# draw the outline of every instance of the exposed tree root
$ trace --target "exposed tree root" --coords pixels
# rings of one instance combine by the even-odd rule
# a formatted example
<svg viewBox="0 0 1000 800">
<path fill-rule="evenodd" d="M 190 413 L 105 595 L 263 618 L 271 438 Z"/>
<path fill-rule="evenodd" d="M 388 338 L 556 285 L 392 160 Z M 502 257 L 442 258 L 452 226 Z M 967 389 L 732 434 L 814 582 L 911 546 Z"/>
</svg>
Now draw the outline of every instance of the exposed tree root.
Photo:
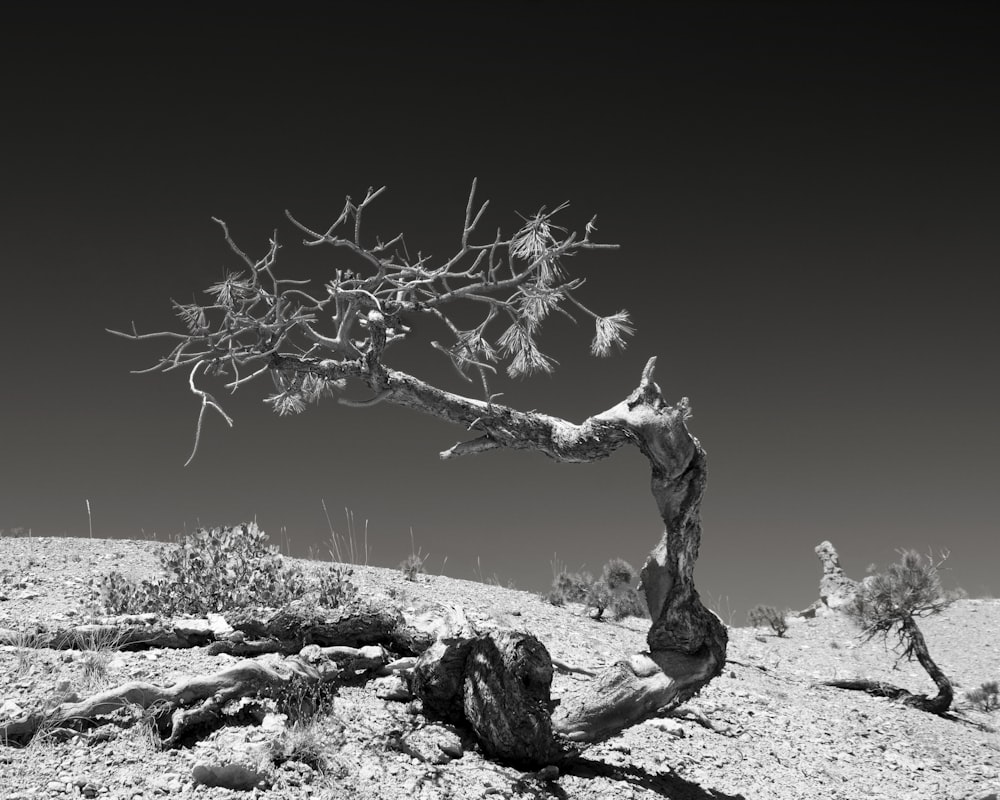
<svg viewBox="0 0 1000 800">
<path fill-rule="evenodd" d="M 939 715 L 947 711 L 942 712 L 935 698 L 929 698 L 925 695 L 913 693 L 905 689 L 883 682 L 865 679 L 844 679 L 840 680 L 823 681 L 813 685 L 827 686 L 841 689 L 863 691 L 872 696 L 883 697 L 898 701 L 905 705 Z"/>
<path fill-rule="evenodd" d="M 253 660 L 245 660 L 213 675 L 188 678 L 169 687 L 135 681 L 94 695 L 82 701 L 62 704 L 50 709 L 29 714 L 0 726 L 0 741 L 23 746 L 40 730 L 65 730 L 77 732 L 110 723 L 124 726 L 136 721 L 129 709 L 148 710 L 156 721 L 167 747 L 174 746 L 194 731 L 218 726 L 234 713 L 226 705 L 242 698 L 283 698 L 286 702 L 307 700 L 340 679 L 356 677 L 360 673 L 371 673 L 385 666 L 388 660 L 387 651 L 377 646 L 358 649 L 339 647 L 307 649 L 301 655 L 288 657 L 274 666 Z"/>
</svg>

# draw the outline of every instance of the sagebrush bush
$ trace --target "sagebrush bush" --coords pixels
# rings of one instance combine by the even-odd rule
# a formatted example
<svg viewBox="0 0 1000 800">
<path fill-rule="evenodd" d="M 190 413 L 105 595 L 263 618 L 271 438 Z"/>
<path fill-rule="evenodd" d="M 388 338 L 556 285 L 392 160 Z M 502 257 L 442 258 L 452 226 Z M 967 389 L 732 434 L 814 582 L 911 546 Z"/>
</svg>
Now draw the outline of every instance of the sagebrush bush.
<svg viewBox="0 0 1000 800">
<path fill-rule="evenodd" d="M 553 579 L 552 588 L 546 599 L 553 605 L 561 606 L 569 602 L 577 602 L 582 603 L 586 602 L 591 587 L 594 582 L 593 576 L 588 572 L 573 572 L 563 569 Z"/>
<path fill-rule="evenodd" d="M 615 558 L 605 564 L 600 577 L 595 579 L 591 573 L 584 571 L 576 572 L 560 569 L 554 577 L 551 590 L 545 597 L 551 604 L 561 606 L 568 602 L 582 603 L 591 610 L 593 618 L 600 620 L 608 610 L 614 619 L 620 620 L 630 616 L 646 617 L 649 613 L 640 595 L 633 585 L 638 577 L 632 566 L 622 559 Z"/>
<path fill-rule="evenodd" d="M 251 606 L 276 608 L 305 597 L 311 590 L 301 568 L 286 564 L 275 546 L 267 544 L 268 536 L 252 522 L 235 526 L 198 530 L 186 536 L 175 546 L 162 549 L 159 556 L 165 575 L 155 580 L 136 581 L 116 572 L 91 581 L 92 599 L 112 614 L 131 614 L 153 612 L 168 615 L 198 615 Z M 338 605 L 353 595 L 349 583 L 349 571 L 332 568 L 320 577 L 319 604 L 327 606 Z"/>
<path fill-rule="evenodd" d="M 785 614 L 772 606 L 757 605 L 748 612 L 748 619 L 751 625 L 756 628 L 767 624 L 778 637 L 783 637 L 788 628 L 787 618 Z"/>
<path fill-rule="evenodd" d="M 966 694 L 966 700 L 970 705 L 988 713 L 1000 708 L 1000 682 L 994 681 L 982 683 L 980 687 L 970 690 Z"/>
<path fill-rule="evenodd" d="M 647 612 L 638 592 L 633 584 L 637 581 L 638 575 L 629 563 L 619 558 L 613 558 L 604 565 L 601 575 L 592 585 L 586 601 L 587 605 L 594 610 L 593 619 L 602 619 L 605 611 L 610 611 L 613 619 L 620 620 L 630 616 L 646 616 Z"/>
</svg>

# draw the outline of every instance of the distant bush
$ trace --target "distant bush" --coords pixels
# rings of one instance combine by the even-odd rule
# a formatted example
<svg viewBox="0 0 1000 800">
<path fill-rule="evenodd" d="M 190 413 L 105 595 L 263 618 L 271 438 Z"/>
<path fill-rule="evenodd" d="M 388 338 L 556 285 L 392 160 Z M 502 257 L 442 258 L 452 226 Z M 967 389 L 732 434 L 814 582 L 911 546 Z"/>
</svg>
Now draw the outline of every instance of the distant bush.
<svg viewBox="0 0 1000 800">
<path fill-rule="evenodd" d="M 588 572 L 570 572 L 564 569 L 554 577 L 551 590 L 547 596 L 548 601 L 554 605 L 561 606 L 569 602 L 585 603 L 594 581 L 593 576 Z"/>
<path fill-rule="evenodd" d="M 300 568 L 286 565 L 275 546 L 267 544 L 268 536 L 252 522 L 232 527 L 201 529 L 186 536 L 175 546 L 162 549 L 159 558 L 166 575 L 155 580 L 136 581 L 116 572 L 90 582 L 93 601 L 102 605 L 110 614 L 131 614 L 153 612 L 168 615 L 197 615 L 250 606 L 281 607 L 310 593 L 318 594 L 318 603 L 331 608 L 344 602 L 354 594 L 347 569 L 332 568 L 321 576 L 318 592 L 313 592 Z"/>
<path fill-rule="evenodd" d="M 605 564 L 600 577 L 596 579 L 588 571 L 572 572 L 561 568 L 554 577 L 551 591 L 545 597 L 551 604 L 559 606 L 572 602 L 582 603 L 591 610 L 593 618 L 601 620 L 608 611 L 614 619 L 619 620 L 631 616 L 646 617 L 648 613 L 640 595 L 634 586 L 638 576 L 633 567 L 624 560 L 616 558 Z"/>
<path fill-rule="evenodd" d="M 969 593 L 962 587 L 956 587 L 944 592 L 944 597 L 947 602 L 952 603 L 961 600 L 969 599 Z"/>
<path fill-rule="evenodd" d="M 764 625 L 768 625 L 778 637 L 783 637 L 788 628 L 786 615 L 772 606 L 758 605 L 749 610 L 748 617 L 750 624 L 756 628 Z"/>
<path fill-rule="evenodd" d="M 426 557 L 417 552 L 412 554 L 399 564 L 399 568 L 401 572 L 408 581 L 416 582 L 417 576 L 425 571 L 425 565 Z"/>
<path fill-rule="evenodd" d="M 966 693 L 966 699 L 969 704 L 985 712 L 991 712 L 1000 707 L 1000 684 L 996 681 L 984 682 L 980 687 L 970 690 Z"/>
</svg>

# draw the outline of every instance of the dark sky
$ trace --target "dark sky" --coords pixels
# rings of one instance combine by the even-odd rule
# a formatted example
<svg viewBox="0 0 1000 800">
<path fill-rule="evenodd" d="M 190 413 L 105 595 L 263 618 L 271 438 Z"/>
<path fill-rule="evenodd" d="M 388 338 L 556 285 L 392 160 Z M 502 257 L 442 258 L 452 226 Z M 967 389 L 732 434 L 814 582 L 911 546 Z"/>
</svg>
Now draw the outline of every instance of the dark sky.
<svg viewBox="0 0 1000 800">
<path fill-rule="evenodd" d="M 669 400 L 691 397 L 694 431 L 709 452 L 710 474 L 697 583 L 710 604 L 739 621 L 755 602 L 800 608 L 815 599 L 819 568 L 812 547 L 830 538 L 855 578 L 905 547 L 952 551 L 945 583 L 997 593 L 1000 372 L 997 367 L 1000 230 L 1000 91 L 994 77 L 996 43 L 976 3 L 664 3 L 662 19 L 630 4 L 487 3 L 449 7 L 368 2 L 346 13 L 335 4 L 145 4 L 132 10 L 41 8 L 3 23 L 0 201 L 4 359 L 0 408 L 0 528 L 30 527 L 36 535 L 87 536 L 89 498 L 95 536 L 137 537 L 253 518 L 298 556 L 327 545 L 324 499 L 341 534 L 345 506 L 368 532 L 371 562 L 394 567 L 417 544 L 431 569 L 459 577 L 492 576 L 538 591 L 547 586 L 552 558 L 594 570 L 616 555 L 639 565 L 661 532 L 642 456 L 632 449 L 593 465 L 558 465 L 537 454 L 501 452 L 446 462 L 436 456 L 466 433 L 400 408 L 349 409 L 330 402 L 296 418 L 277 418 L 260 401 L 267 387 L 251 385 L 225 402 L 236 427 L 208 416 L 199 455 L 186 469 L 198 406 L 182 374 L 130 375 L 155 361 L 162 347 L 111 337 L 105 327 L 174 328 L 169 298 L 187 301 L 237 265 L 210 217 L 223 217 L 244 249 L 259 257 L 276 227 L 288 275 L 321 275 L 339 264 L 335 252 L 305 255 L 283 209 L 318 227 L 333 221 L 347 193 L 359 198 L 369 185 L 389 187 L 367 218 L 371 237 L 406 232 L 409 247 L 444 256 L 456 247 L 470 181 L 492 202 L 483 235 L 516 229 L 522 215 L 569 200 L 562 224 L 579 228 L 596 212 L 601 240 L 621 244 L 620 252 L 583 255 L 570 266 L 589 281 L 584 296 L 603 313 L 629 308 L 639 331 L 624 355 L 600 361 L 589 356 L 590 327 L 548 322 L 541 344 L 561 363 L 557 374 L 503 383 L 506 403 L 579 420 L 617 403 L 635 386 L 647 357 L 659 356 L 657 378 Z M 465 389 L 438 352 L 408 344 L 389 363 L 456 391 Z M 441 332 L 418 319 L 421 343 Z"/>
</svg>

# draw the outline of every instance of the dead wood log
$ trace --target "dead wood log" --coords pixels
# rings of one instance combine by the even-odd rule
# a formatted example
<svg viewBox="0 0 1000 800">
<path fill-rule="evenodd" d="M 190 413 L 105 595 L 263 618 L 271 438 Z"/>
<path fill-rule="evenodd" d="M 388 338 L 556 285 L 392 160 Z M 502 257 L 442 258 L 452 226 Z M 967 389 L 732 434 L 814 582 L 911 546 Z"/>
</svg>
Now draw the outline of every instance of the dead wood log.
<svg viewBox="0 0 1000 800">
<path fill-rule="evenodd" d="M 546 648 L 535 637 L 523 632 L 504 630 L 473 637 L 439 640 L 422 654 L 413 669 L 410 689 L 421 700 L 425 713 L 471 728 L 483 750 L 488 756 L 519 767 L 533 769 L 561 763 L 579 754 L 576 748 L 553 731 L 551 712 L 555 705 L 550 694 L 553 667 Z"/>
<path fill-rule="evenodd" d="M 227 622 L 236 631 L 251 640 L 277 640 L 295 652 L 308 645 L 362 647 L 368 645 L 385 645 L 397 652 L 413 655 L 420 653 L 434 641 L 432 636 L 408 625 L 399 609 L 386 603 L 361 600 L 339 609 L 324 609 L 296 602 L 278 610 L 264 609 L 239 609 L 228 612 L 224 615 Z"/>
<path fill-rule="evenodd" d="M 0 644 L 38 649 L 92 649 L 135 650 L 156 648 L 177 649 L 206 646 L 211 655 L 226 654 L 244 657 L 268 653 L 295 654 L 308 645 L 362 647 L 368 645 L 386 645 L 405 655 L 418 655 L 434 641 L 434 633 L 418 625 L 411 625 L 397 608 L 387 602 L 361 600 L 339 609 L 322 609 L 299 601 L 281 609 L 239 609 L 206 618 L 164 618 L 156 614 L 128 615 L 101 618 L 98 622 L 50 629 L 44 627 L 27 632 L 0 628 Z"/>
<path fill-rule="evenodd" d="M 38 731 L 56 728 L 82 731 L 121 718 L 121 710 L 130 707 L 155 710 L 154 717 L 165 733 L 164 744 L 174 746 L 195 729 L 223 720 L 225 703 L 244 697 L 278 697 L 291 692 L 305 693 L 314 692 L 337 679 L 340 671 L 332 664 L 315 666 L 299 656 L 292 656 L 273 666 L 248 659 L 210 676 L 198 676 L 181 681 L 169 687 L 136 681 L 94 695 L 82 701 L 62 704 L 54 708 L 29 714 L 0 726 L 0 740 L 17 745 L 27 744 Z"/>
</svg>

